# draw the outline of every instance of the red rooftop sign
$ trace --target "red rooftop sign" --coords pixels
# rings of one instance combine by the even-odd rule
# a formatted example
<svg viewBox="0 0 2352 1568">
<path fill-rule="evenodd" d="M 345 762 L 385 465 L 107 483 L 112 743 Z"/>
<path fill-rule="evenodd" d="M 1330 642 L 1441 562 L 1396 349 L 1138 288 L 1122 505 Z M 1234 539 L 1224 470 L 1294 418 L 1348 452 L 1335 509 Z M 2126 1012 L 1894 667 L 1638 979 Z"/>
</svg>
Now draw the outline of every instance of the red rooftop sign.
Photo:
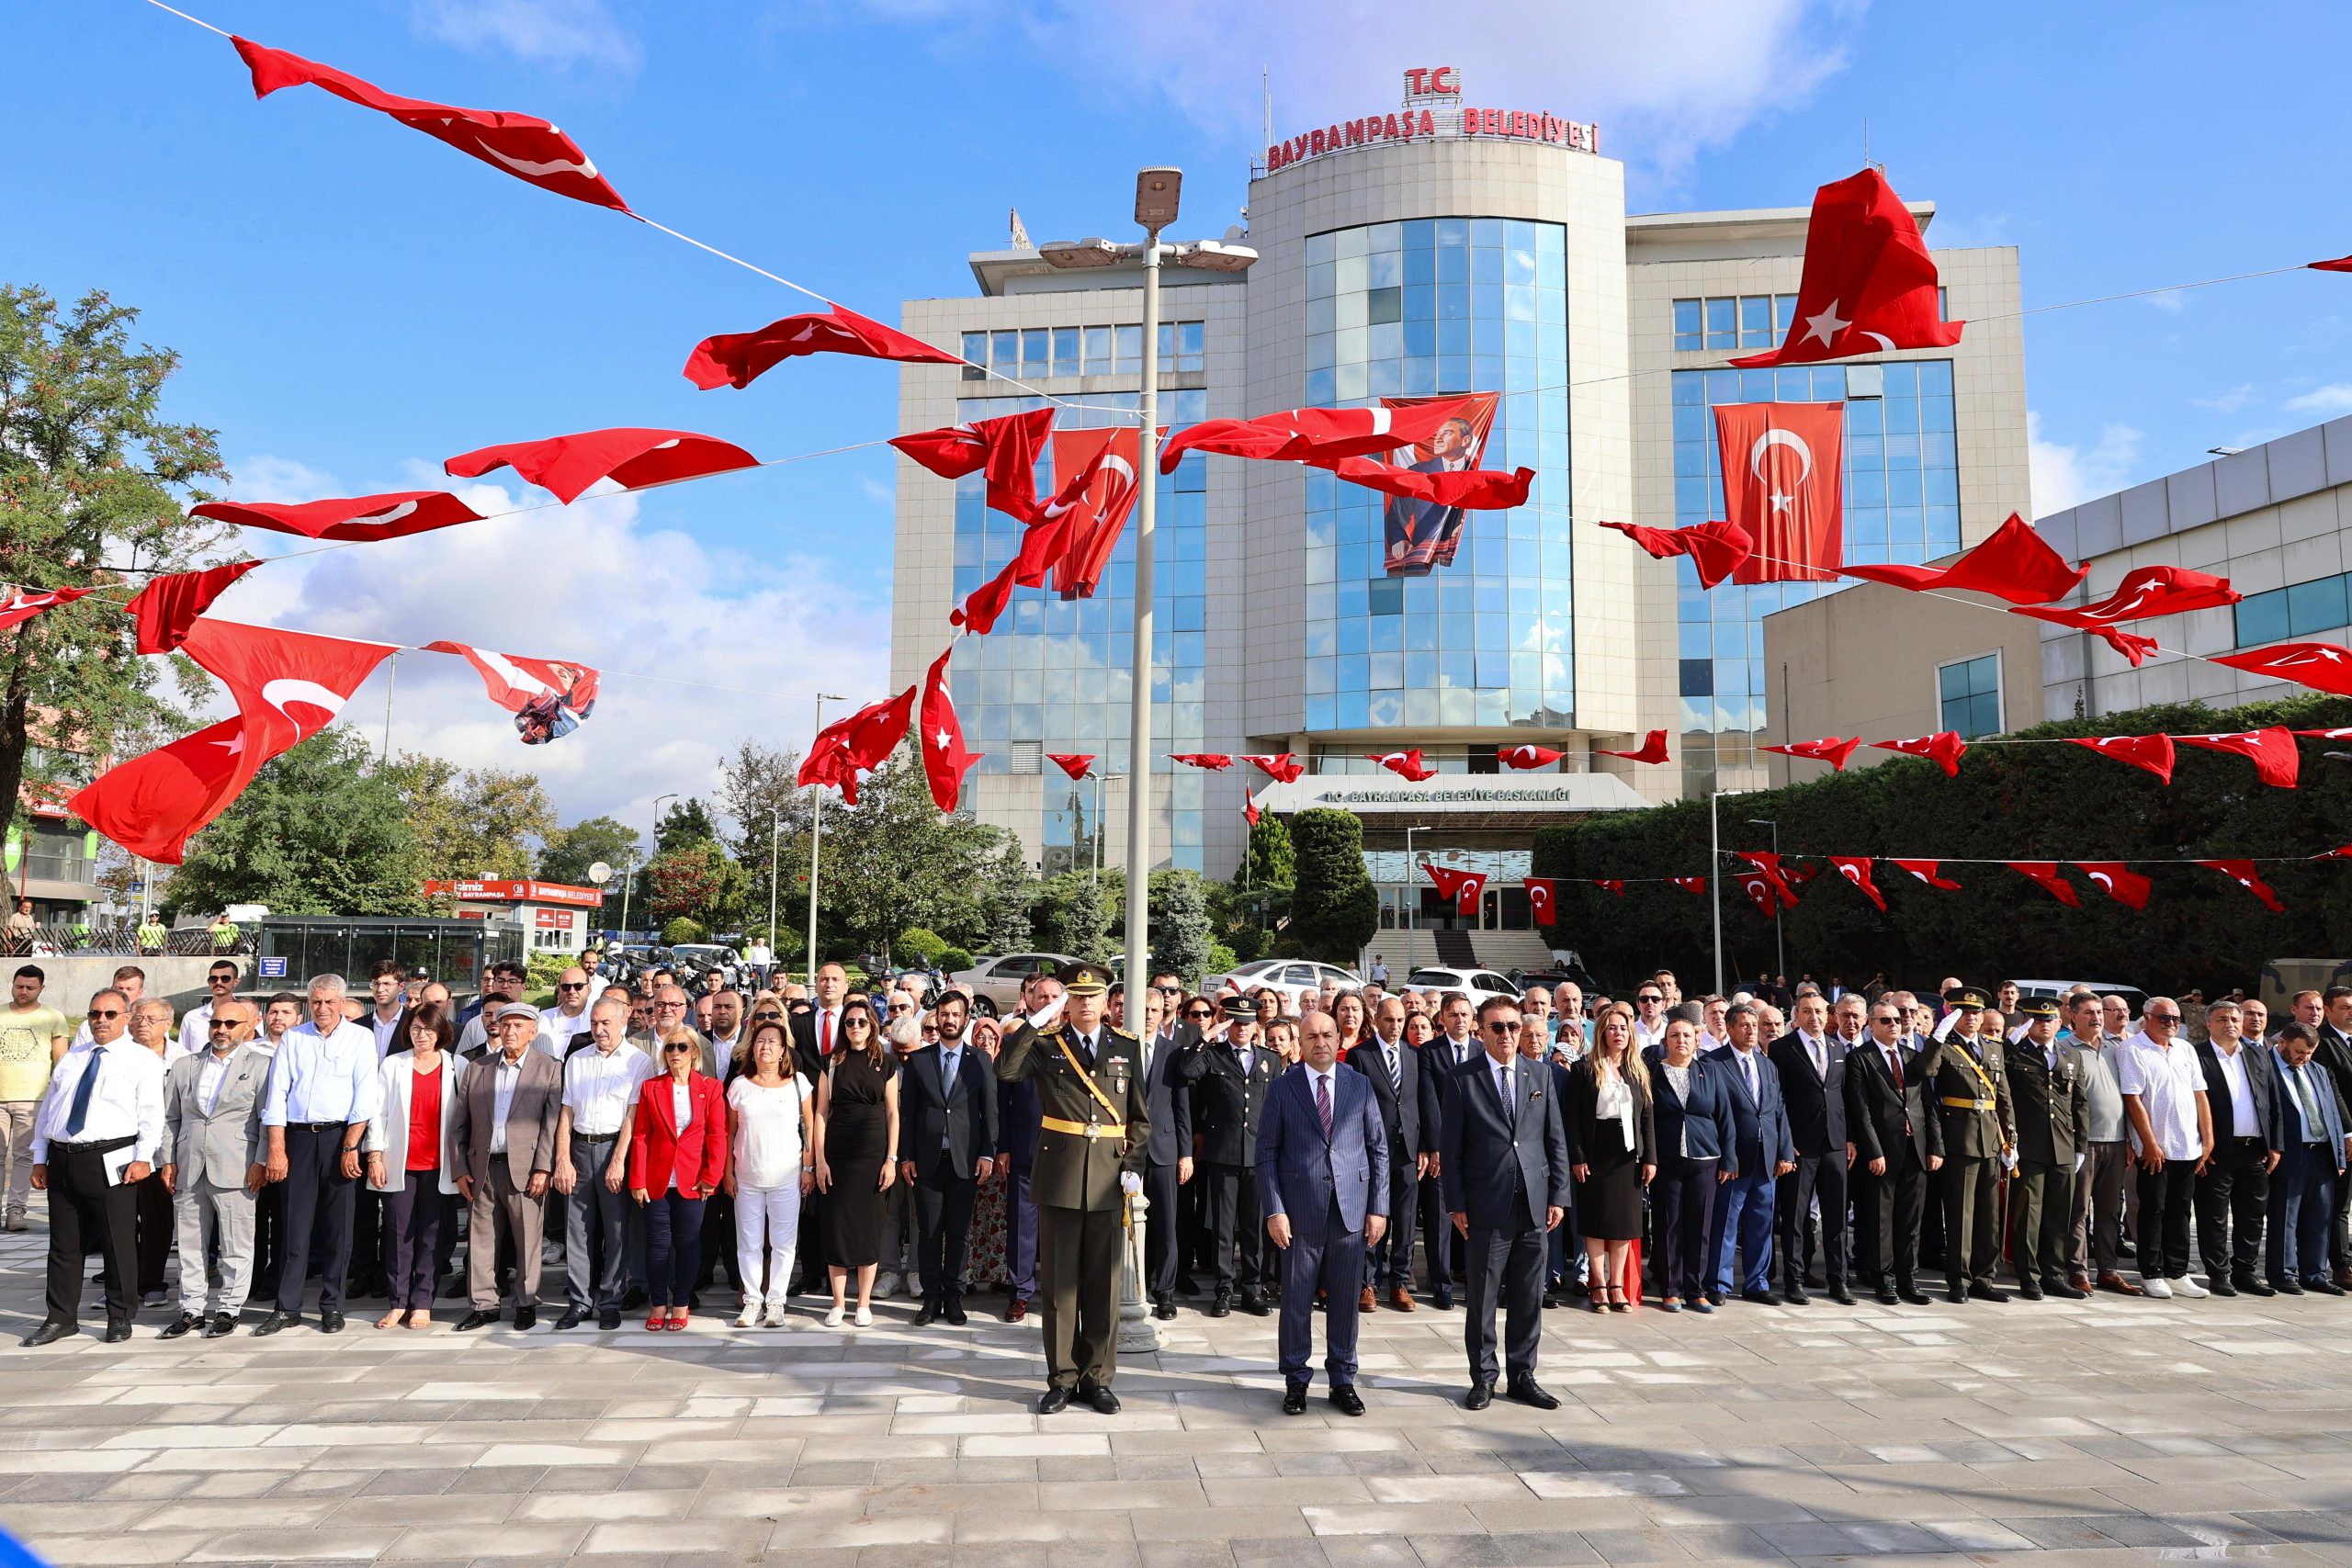
<svg viewBox="0 0 2352 1568">
<path fill-rule="evenodd" d="M 483 902 L 505 902 L 533 904 L 558 904 L 589 908 L 600 908 L 604 897 L 600 889 L 535 880 L 427 880 L 424 888 L 425 896 Z"/>
<path fill-rule="evenodd" d="M 1462 105 L 1459 73 L 1453 66 L 1414 68 L 1404 73 L 1406 101 L 1402 108 L 1333 124 L 1295 136 L 1267 148 L 1263 172 L 1270 175 L 1298 162 L 1352 148 L 1382 143 L 1441 138 L 1485 138 L 1541 142 L 1591 153 L 1598 153 L 1597 127 L 1542 112 Z"/>
</svg>

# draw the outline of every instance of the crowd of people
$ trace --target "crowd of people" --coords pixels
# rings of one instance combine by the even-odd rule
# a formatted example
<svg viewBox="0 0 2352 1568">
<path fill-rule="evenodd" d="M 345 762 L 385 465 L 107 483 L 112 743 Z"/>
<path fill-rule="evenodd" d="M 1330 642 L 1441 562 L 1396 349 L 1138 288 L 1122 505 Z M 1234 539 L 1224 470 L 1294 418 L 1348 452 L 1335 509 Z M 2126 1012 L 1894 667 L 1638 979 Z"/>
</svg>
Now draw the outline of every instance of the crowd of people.
<svg viewBox="0 0 2352 1568">
<path fill-rule="evenodd" d="M 1323 1306 L 1330 1398 L 1351 1413 L 1359 1315 L 1464 1306 L 1474 1404 L 1495 1393 L 1545 1404 L 1534 1371 L 1544 1308 L 1710 1313 L 1729 1303 L 1924 1303 L 1929 1269 L 1953 1303 L 2023 1297 L 2344 1294 L 2352 1097 L 2352 987 L 2299 994 L 2276 1027 L 2257 1001 L 2181 1002 L 2091 994 L 2034 999 L 1947 980 L 1934 995 L 1796 986 L 1787 1010 L 1745 992 L 1688 998 L 1662 970 L 1616 1001 L 1567 984 L 1486 998 L 1385 987 L 1202 995 L 1161 973 L 1133 1000 L 1095 969 L 1034 977 L 1002 1021 L 916 972 L 853 987 L 841 965 L 748 996 L 711 972 L 693 990 L 664 971 L 606 984 L 592 953 L 534 1008 L 520 964 L 493 964 L 466 1007 L 430 975 L 379 963 L 358 995 L 327 974 L 297 991 L 249 998 L 236 958 L 212 962 L 206 1000 L 181 1017 L 127 964 L 74 1021 L 47 1004 L 41 968 L 20 966 L 0 1021 L 0 1163 L 8 1230 L 27 1229 L 29 1189 L 48 1194 L 47 1313 L 28 1346 L 75 1332 L 89 1255 L 99 1258 L 108 1341 L 178 1293 L 164 1336 L 280 1332 L 304 1320 L 340 1332 L 348 1303 L 382 1301 L 378 1330 L 430 1328 L 439 1301 L 462 1301 L 454 1328 L 537 1327 L 545 1296 L 554 1328 L 684 1330 L 709 1297 L 738 1328 L 788 1326 L 797 1289 L 828 1326 L 872 1324 L 874 1303 L 904 1292 L 918 1326 L 966 1324 L 972 1297 L 999 1291 L 1006 1321 L 1041 1316 L 1056 1409 L 1074 1396 L 1110 1409 L 1121 1220 L 1143 1216 L 1140 1292 L 1154 1316 L 1280 1313 L 1286 1408 L 1303 1408 L 1314 1309 Z"/>
</svg>

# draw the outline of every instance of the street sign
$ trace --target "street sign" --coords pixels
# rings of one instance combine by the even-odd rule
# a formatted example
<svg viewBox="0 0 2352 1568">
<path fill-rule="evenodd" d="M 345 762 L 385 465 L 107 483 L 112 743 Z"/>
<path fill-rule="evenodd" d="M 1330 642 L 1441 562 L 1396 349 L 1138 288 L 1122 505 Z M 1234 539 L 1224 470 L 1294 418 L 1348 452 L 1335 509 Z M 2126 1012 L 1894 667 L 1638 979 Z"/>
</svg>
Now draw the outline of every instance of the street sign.
<svg viewBox="0 0 2352 1568">
<path fill-rule="evenodd" d="M 284 956 L 264 956 L 259 959 L 259 977 L 266 979 L 281 979 L 287 977 L 288 959 Z"/>
<path fill-rule="evenodd" d="M 132 880 L 129 885 L 128 891 L 132 894 L 138 894 L 144 891 L 146 885 L 143 880 Z"/>
</svg>

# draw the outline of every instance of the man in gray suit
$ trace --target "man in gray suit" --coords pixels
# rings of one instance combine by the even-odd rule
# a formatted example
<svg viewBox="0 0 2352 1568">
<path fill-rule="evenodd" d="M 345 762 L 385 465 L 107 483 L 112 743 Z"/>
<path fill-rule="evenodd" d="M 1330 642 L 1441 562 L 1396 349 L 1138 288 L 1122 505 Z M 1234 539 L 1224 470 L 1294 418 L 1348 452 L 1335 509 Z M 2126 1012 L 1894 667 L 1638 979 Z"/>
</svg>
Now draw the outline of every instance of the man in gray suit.
<svg viewBox="0 0 2352 1568">
<path fill-rule="evenodd" d="M 511 1245 L 514 1262 L 514 1325 L 520 1331 L 534 1327 L 540 1277 L 546 1196 L 549 1189 L 562 1093 L 562 1068 L 554 1057 L 531 1048 L 542 1027 L 537 1010 L 521 1002 L 504 1002 L 490 1010 L 492 1049 L 469 1064 L 461 1083 L 455 1131 L 460 1200 L 469 1207 L 468 1282 L 472 1309 L 456 1326 L 467 1332 L 498 1322 L 500 1299 L 496 1266 L 502 1238 Z"/>
<path fill-rule="evenodd" d="M 156 1157 L 162 1181 L 175 1201 L 182 1313 L 159 1337 L 176 1339 L 201 1326 L 204 1338 L 232 1334 L 251 1285 L 254 1258 L 256 1198 L 266 1168 L 262 1119 L 272 1062 L 269 1055 L 250 1045 L 258 1026 L 258 1012 L 251 1002 L 232 998 L 213 1004 L 207 1023 L 207 1047 L 172 1061 L 164 1080 L 164 1125 Z M 219 1284 L 208 1287 L 207 1257 L 218 1240 Z"/>
</svg>

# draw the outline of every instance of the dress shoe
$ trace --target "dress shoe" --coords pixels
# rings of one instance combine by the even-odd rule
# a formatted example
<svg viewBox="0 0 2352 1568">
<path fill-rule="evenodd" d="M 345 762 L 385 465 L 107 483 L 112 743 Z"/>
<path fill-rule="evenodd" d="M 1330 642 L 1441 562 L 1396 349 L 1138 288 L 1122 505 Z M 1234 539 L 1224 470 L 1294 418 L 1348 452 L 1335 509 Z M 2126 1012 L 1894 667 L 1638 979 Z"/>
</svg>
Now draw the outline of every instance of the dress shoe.
<svg viewBox="0 0 2352 1568">
<path fill-rule="evenodd" d="M 913 1319 L 913 1325 L 917 1327 L 926 1326 L 937 1319 L 939 1313 L 934 1303 L 926 1299 Z"/>
<path fill-rule="evenodd" d="M 2077 1300 L 2086 1299 L 2088 1293 L 2087 1289 L 2072 1281 L 2049 1280 L 2044 1282 L 2042 1288 L 2048 1295 L 2065 1300 Z"/>
<path fill-rule="evenodd" d="M 104 1343 L 112 1344 L 127 1342 L 132 1337 L 132 1325 L 128 1320 L 109 1322 L 102 1337 Z"/>
<path fill-rule="evenodd" d="M 1388 1303 L 1392 1310 L 1409 1313 L 1417 1310 L 1417 1305 L 1409 1292 L 1402 1287 L 1392 1289 L 1388 1298 Z"/>
<path fill-rule="evenodd" d="M 514 1311 L 513 1318 L 514 1326 L 519 1331 L 526 1331 L 535 1327 L 537 1318 L 537 1310 L 536 1306 L 517 1306 Z"/>
<path fill-rule="evenodd" d="M 965 1326 L 968 1322 L 968 1315 L 959 1298 L 951 1298 L 943 1304 L 941 1318 L 952 1326 Z"/>
<path fill-rule="evenodd" d="M 1805 1292 L 1801 1284 L 1792 1283 L 1783 1293 L 1783 1299 L 1786 1304 L 1796 1306 L 1809 1305 L 1811 1299 Z"/>
<path fill-rule="evenodd" d="M 2334 1274 L 2333 1282 L 2340 1287 L 2352 1288 L 2352 1267 L 2338 1268 Z"/>
<path fill-rule="evenodd" d="M 209 1338 L 224 1337 L 233 1333 L 237 1325 L 237 1319 L 234 1314 L 225 1312 L 215 1314 L 205 1327 L 201 1337 Z"/>
<path fill-rule="evenodd" d="M 1437 1310 L 1451 1310 L 1454 1304 L 1453 1295 L 1450 1285 L 1441 1284 L 1434 1290 L 1432 1304 Z"/>
<path fill-rule="evenodd" d="M 1971 1282 L 1967 1289 L 1967 1293 L 1971 1298 L 1992 1303 L 2004 1303 L 2008 1299 L 2007 1292 L 1992 1285 L 1980 1282 Z"/>
<path fill-rule="evenodd" d="M 456 1325 L 456 1332 L 469 1332 L 494 1325 L 500 1321 L 498 1311 L 477 1308 L 468 1313 Z"/>
<path fill-rule="evenodd" d="M 1505 1396 L 1515 1402 L 1545 1411 L 1559 1409 L 1561 1402 L 1544 1389 L 1530 1377 L 1509 1381 Z"/>
<path fill-rule="evenodd" d="M 1464 1406 L 1466 1410 L 1476 1411 L 1487 1409 L 1491 1404 L 1493 1397 L 1493 1386 L 1491 1382 L 1474 1382 L 1464 1398 Z"/>
<path fill-rule="evenodd" d="M 1720 1308 L 1724 1305 L 1727 1299 L 1725 1293 L 1720 1291 L 1711 1290 L 1705 1292 L 1705 1298 L 1712 1308 Z"/>
<path fill-rule="evenodd" d="M 1374 1289 L 1370 1285 L 1366 1285 L 1361 1290 L 1359 1301 L 1359 1311 L 1363 1314 L 1372 1314 L 1377 1310 L 1377 1300 Z"/>
<path fill-rule="evenodd" d="M 616 1331 L 622 1326 L 623 1312 L 617 1308 L 604 1308 L 597 1313 L 597 1325 L 600 1331 Z"/>
<path fill-rule="evenodd" d="M 44 1322 L 20 1340 L 20 1346 L 27 1348 L 35 1348 L 50 1344 L 75 1334 L 74 1325 L 51 1320 Z"/>
<path fill-rule="evenodd" d="M 1758 1305 L 1770 1306 L 1778 1304 L 1777 1299 L 1770 1290 L 1747 1290 L 1741 1292 L 1741 1300 Z"/>
<path fill-rule="evenodd" d="M 1028 1313 L 1028 1302 L 1024 1299 L 1015 1298 L 1009 1303 L 1005 1310 L 1004 1319 L 1008 1324 L 1023 1322 Z"/>
<path fill-rule="evenodd" d="M 183 1337 L 198 1327 L 202 1321 L 200 1315 L 193 1313 L 184 1313 L 181 1316 L 163 1328 L 157 1337 L 164 1339 L 174 1339 Z"/>
<path fill-rule="evenodd" d="M 1229 1292 L 1220 1289 L 1213 1298 L 1205 1315 L 1214 1318 L 1223 1318 L 1230 1315 L 1232 1308 L 1232 1297 Z"/>
<path fill-rule="evenodd" d="M 1364 1415 L 1365 1407 L 1362 1399 L 1352 1385 L 1340 1385 L 1332 1388 L 1328 1394 L 1329 1402 L 1345 1415 L 1353 1417 L 1359 1417 Z"/>
<path fill-rule="evenodd" d="M 2238 1289 L 2226 1278 L 2217 1276 L 2211 1278 L 2208 1293 L 2217 1297 L 2236 1297 L 2239 1293 Z"/>
<path fill-rule="evenodd" d="M 1082 1393 L 1082 1397 L 1098 1414 L 1108 1416 L 1117 1414 L 1121 1408 L 1121 1402 L 1111 1388 L 1099 1385 Z"/>
<path fill-rule="evenodd" d="M 1170 1294 L 1162 1294 L 1155 1299 L 1152 1313 L 1153 1317 L 1162 1321 L 1173 1320 L 1177 1315 L 1173 1296 Z"/>
<path fill-rule="evenodd" d="M 2233 1281 L 2237 1289 L 2245 1293 L 2259 1297 L 2269 1297 L 2278 1293 L 2266 1282 L 2250 1275 L 2237 1279 Z"/>
<path fill-rule="evenodd" d="M 265 1337 L 274 1335 L 300 1322 L 300 1314 L 288 1312 L 279 1309 L 273 1309 L 251 1331 L 252 1337 Z"/>
<path fill-rule="evenodd" d="M 2142 1286 L 2127 1279 L 2119 1272 L 2108 1271 L 2098 1275 L 2097 1282 L 2098 1288 L 2115 1293 L 2130 1296 L 2138 1296 L 2144 1293 Z"/>
<path fill-rule="evenodd" d="M 1305 1413 L 1308 1389 L 1307 1384 L 1301 1382 L 1290 1382 L 1285 1384 L 1282 1405 L 1283 1413 L 1287 1416 L 1300 1416 Z"/>
<path fill-rule="evenodd" d="M 2306 1292 L 2301 1281 L 2290 1278 L 2281 1278 L 2273 1282 L 2271 1289 L 2278 1294 L 2300 1296 Z"/>
<path fill-rule="evenodd" d="M 2075 1299 L 2086 1299 L 2090 1296 L 2093 1291 L 2093 1282 L 2088 1275 L 2078 1273 L 2069 1276 L 2066 1284 L 2077 1293 Z"/>
<path fill-rule="evenodd" d="M 1829 1290 L 1829 1299 L 1837 1304 L 1844 1306 L 1852 1306 L 1858 1304 L 1857 1299 L 1846 1284 L 1841 1282 Z"/>
<path fill-rule="evenodd" d="M 2346 1294 L 2346 1288 L 2324 1275 L 2315 1277 L 2306 1281 L 2306 1289 L 2323 1294 L 2341 1297 Z"/>
<path fill-rule="evenodd" d="M 1916 1285 L 1907 1283 L 1898 1286 L 1896 1294 L 1899 1300 L 1905 1303 L 1917 1306 L 1923 1306 L 1931 1304 L 1929 1297 L 1917 1289 Z"/>
<path fill-rule="evenodd" d="M 1892 1286 L 1881 1284 L 1874 1292 L 1875 1299 L 1881 1305 L 1891 1306 L 1897 1304 L 1900 1299 Z"/>
<path fill-rule="evenodd" d="M 320 1315 L 320 1331 L 326 1334 L 341 1333 L 345 1325 L 345 1314 L 341 1310 L 322 1310 Z"/>
<path fill-rule="evenodd" d="M 1266 1294 L 1257 1292 L 1245 1292 L 1239 1297 L 1238 1303 L 1244 1311 L 1253 1315 L 1262 1317 L 1268 1315 L 1270 1309 L 1269 1302 Z"/>
<path fill-rule="evenodd" d="M 2017 1293 L 2023 1300 L 2033 1302 L 2044 1300 L 2044 1292 L 2039 1283 L 2029 1280 L 2020 1281 Z"/>
<path fill-rule="evenodd" d="M 583 1310 L 576 1305 L 569 1305 L 552 1326 L 556 1332 L 564 1332 L 578 1327 L 585 1316 Z"/>
<path fill-rule="evenodd" d="M 1970 1291 L 1964 1282 L 1953 1282 L 1947 1287 L 1946 1299 L 1951 1303 L 1961 1303 L 1965 1302 Z"/>
<path fill-rule="evenodd" d="M 1069 1390 L 1057 1386 L 1048 1388 L 1038 1399 L 1036 1411 L 1039 1416 L 1051 1416 L 1065 1410 L 1070 1403 Z"/>
</svg>

